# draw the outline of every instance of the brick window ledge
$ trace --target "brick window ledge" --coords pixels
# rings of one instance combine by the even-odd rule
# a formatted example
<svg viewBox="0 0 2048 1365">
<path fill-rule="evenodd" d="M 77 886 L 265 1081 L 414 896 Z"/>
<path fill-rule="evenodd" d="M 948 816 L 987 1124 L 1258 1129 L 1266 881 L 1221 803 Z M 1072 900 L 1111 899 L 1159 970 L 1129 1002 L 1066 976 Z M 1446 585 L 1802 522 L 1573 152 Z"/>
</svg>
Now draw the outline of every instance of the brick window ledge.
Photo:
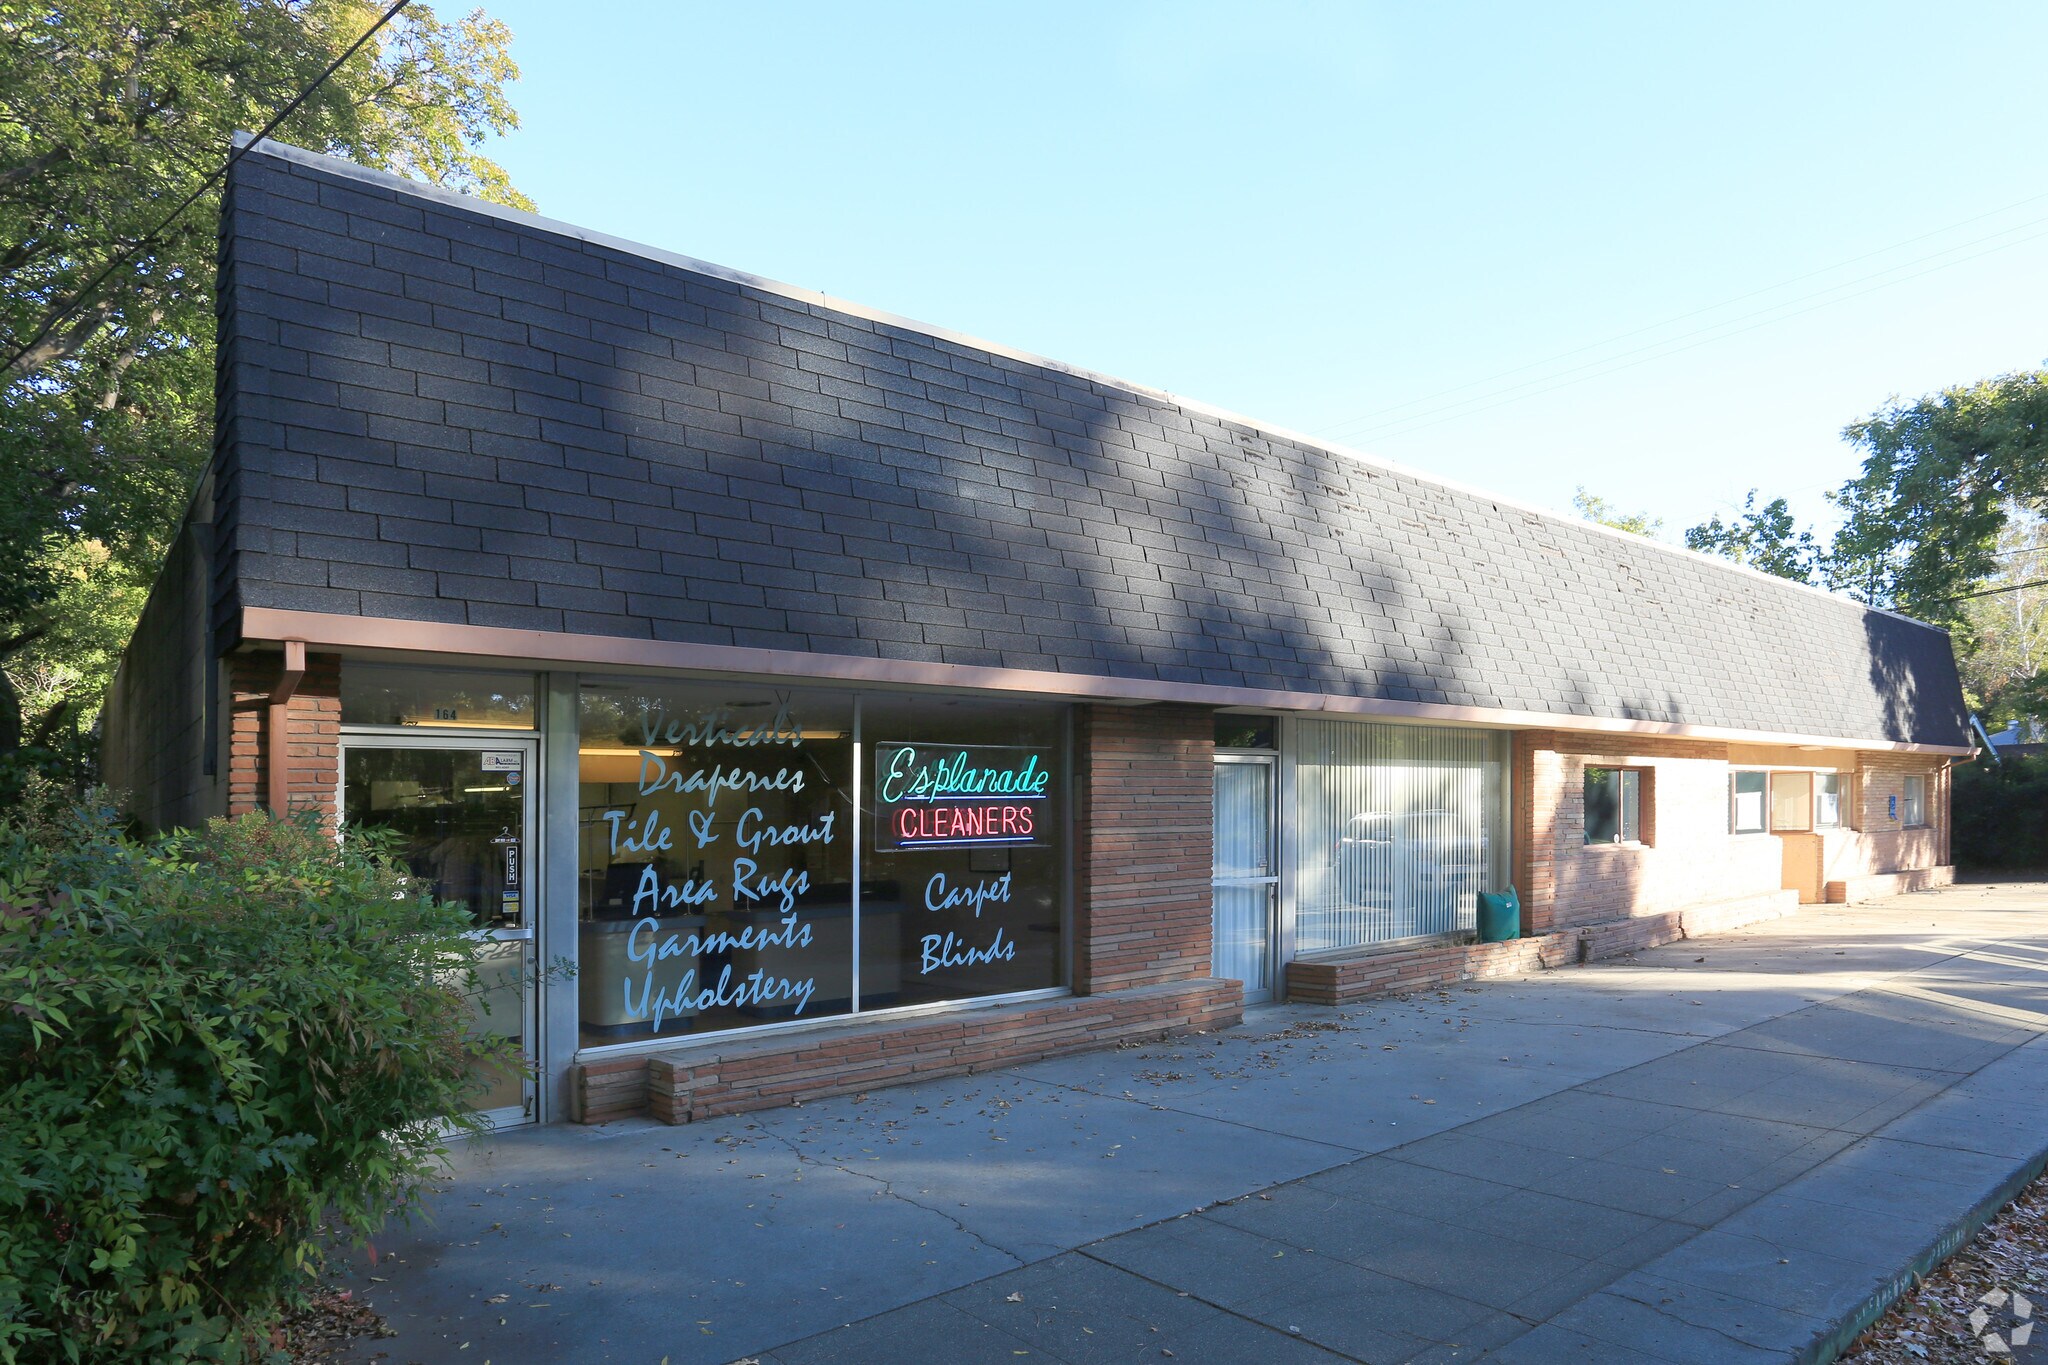
<svg viewBox="0 0 2048 1365">
<path fill-rule="evenodd" d="M 1193 1031 L 1211 1031 L 1232 1026 L 1242 1019 L 1242 989 L 1237 981 L 1201 978 L 1108 992 L 851 1025 L 834 1029 L 736 1039 L 729 1047 L 705 1041 L 681 1048 L 576 1064 L 570 1072 L 570 1120 L 589 1124 L 644 1114 L 675 1124 L 934 1078 L 971 1073 L 1048 1057 Z"/>
</svg>

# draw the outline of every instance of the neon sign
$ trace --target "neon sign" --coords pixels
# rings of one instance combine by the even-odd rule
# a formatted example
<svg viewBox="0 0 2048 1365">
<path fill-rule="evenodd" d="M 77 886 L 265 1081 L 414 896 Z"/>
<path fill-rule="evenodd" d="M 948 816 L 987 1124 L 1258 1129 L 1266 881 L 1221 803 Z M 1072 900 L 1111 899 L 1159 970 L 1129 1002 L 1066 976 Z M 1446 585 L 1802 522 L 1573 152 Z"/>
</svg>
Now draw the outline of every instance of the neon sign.
<svg viewBox="0 0 2048 1365">
<path fill-rule="evenodd" d="M 1049 750 L 1017 746 L 948 746 L 900 743 L 878 743 L 875 761 L 876 850 L 880 851 L 985 846 L 1040 846 L 1050 791 Z"/>
</svg>

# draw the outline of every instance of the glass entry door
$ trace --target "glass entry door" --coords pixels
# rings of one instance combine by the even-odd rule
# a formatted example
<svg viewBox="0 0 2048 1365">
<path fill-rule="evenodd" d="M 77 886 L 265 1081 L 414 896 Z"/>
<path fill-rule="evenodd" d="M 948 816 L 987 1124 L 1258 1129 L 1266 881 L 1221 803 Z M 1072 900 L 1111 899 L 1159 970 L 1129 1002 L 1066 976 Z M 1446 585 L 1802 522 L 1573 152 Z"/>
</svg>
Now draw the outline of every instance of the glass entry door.
<svg viewBox="0 0 2048 1365">
<path fill-rule="evenodd" d="M 1216 977 L 1243 981 L 1246 1004 L 1270 1000 L 1274 993 L 1277 894 L 1278 880 L 1273 837 L 1274 763 L 1269 756 L 1220 756 L 1216 759 L 1214 791 L 1213 875 L 1214 915 L 1212 969 Z"/>
<path fill-rule="evenodd" d="M 527 793 L 535 771 L 535 743 L 529 739 L 486 740 L 406 735 L 344 736 L 341 755 L 343 820 L 351 826 L 391 829 L 399 836 L 398 856 L 443 899 L 468 907 L 482 948 L 471 1006 L 471 1037 L 505 1037 L 517 1044 L 523 1064 L 519 1073 L 500 1071 L 479 1075 L 472 1103 L 496 1125 L 518 1124 L 535 1118 L 533 981 L 535 944 L 530 851 L 534 846 L 534 799 Z"/>
</svg>

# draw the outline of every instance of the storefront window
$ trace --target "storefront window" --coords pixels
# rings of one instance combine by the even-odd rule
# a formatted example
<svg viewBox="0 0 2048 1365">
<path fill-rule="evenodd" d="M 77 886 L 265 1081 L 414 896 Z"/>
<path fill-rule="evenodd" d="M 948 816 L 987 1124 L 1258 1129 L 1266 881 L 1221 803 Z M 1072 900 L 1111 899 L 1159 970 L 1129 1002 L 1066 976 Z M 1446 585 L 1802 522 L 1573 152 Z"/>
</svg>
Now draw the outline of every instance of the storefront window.
<svg viewBox="0 0 2048 1365">
<path fill-rule="evenodd" d="M 1060 985 L 1066 842 L 1064 718 L 1059 708 L 923 696 L 855 698 L 847 692 L 718 684 L 585 683 L 580 692 L 580 917 L 578 990 L 585 1047 L 678 1036 Z"/>
<path fill-rule="evenodd" d="M 1506 880 L 1505 734 L 1483 730 L 1304 720 L 1296 725 L 1296 922 L 1298 951 L 1307 953 L 1468 929 L 1474 924 L 1477 892 L 1500 888 Z"/>
<path fill-rule="evenodd" d="M 870 757 L 864 793 L 864 876 L 887 897 L 863 908 L 861 991 L 863 1008 L 932 1002 L 1061 986 L 1061 940 L 1066 874 L 1066 768 L 1063 708 L 1045 704 L 872 694 L 862 701 L 862 736 Z"/>
<path fill-rule="evenodd" d="M 852 817 L 853 703 L 850 694 L 718 684 L 586 685 L 580 691 L 579 767 L 580 909 L 578 989 L 585 1046 L 830 1016 L 852 1009 Z"/>
<path fill-rule="evenodd" d="M 340 673 L 341 721 L 345 725 L 532 730 L 536 726 L 535 681 L 533 673 L 508 673 L 345 662 Z"/>
</svg>

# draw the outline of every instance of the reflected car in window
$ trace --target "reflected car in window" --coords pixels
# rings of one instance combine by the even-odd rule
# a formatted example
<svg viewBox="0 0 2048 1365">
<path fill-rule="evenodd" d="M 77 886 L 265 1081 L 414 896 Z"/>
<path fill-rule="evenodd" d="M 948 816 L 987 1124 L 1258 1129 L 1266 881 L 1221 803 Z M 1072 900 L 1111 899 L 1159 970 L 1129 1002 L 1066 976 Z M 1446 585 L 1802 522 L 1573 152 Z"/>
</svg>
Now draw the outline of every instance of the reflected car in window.
<svg viewBox="0 0 2048 1365">
<path fill-rule="evenodd" d="M 1393 907 L 1406 881 L 1409 895 L 1456 894 L 1480 886 L 1486 859 L 1485 836 L 1462 829 L 1457 814 L 1447 810 L 1423 810 L 1404 813 L 1364 812 L 1350 817 L 1342 828 L 1333 857 L 1341 903 L 1357 906 Z"/>
</svg>

